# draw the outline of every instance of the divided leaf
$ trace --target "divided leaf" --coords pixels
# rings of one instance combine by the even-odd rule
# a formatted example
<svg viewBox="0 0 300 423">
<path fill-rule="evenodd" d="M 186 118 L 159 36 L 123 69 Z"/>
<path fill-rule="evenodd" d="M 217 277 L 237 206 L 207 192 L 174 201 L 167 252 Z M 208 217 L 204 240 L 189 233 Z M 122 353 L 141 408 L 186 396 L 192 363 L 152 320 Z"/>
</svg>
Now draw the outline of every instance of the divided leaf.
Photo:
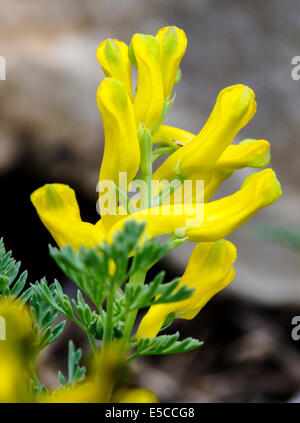
<svg viewBox="0 0 300 423">
<path fill-rule="evenodd" d="M 136 351 L 133 356 L 158 355 L 173 354 L 187 352 L 196 349 L 204 343 L 190 337 L 183 340 L 179 342 L 179 331 L 174 334 L 170 335 L 164 335 L 158 336 L 152 339 L 148 338 L 143 338 L 138 342 Z"/>
</svg>

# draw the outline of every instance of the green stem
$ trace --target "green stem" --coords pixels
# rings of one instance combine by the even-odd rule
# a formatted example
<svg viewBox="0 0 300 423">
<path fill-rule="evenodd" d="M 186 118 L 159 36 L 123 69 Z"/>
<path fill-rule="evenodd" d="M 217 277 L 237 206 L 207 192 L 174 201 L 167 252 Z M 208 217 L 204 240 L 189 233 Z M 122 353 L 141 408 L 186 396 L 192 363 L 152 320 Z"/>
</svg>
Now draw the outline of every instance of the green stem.
<svg viewBox="0 0 300 423">
<path fill-rule="evenodd" d="M 184 180 L 182 177 L 178 176 L 173 180 L 164 188 L 162 190 L 158 196 L 153 200 L 153 207 L 156 207 L 162 204 L 164 200 L 170 197 L 176 190 L 178 188 L 181 186 Z"/>
<path fill-rule="evenodd" d="M 97 348 L 93 337 L 88 331 L 86 332 L 90 343 L 91 347 L 93 351 L 93 354 L 96 355 L 97 353 Z"/>
<path fill-rule="evenodd" d="M 159 146 L 161 147 L 157 147 L 153 152 L 152 157 L 152 163 L 154 163 L 161 155 L 168 154 L 172 154 L 172 153 L 177 150 L 172 146 Z"/>
<path fill-rule="evenodd" d="M 110 289 L 109 293 L 107 297 L 106 316 L 104 331 L 103 338 L 103 342 L 100 360 L 99 364 L 99 368 L 103 373 L 105 368 L 107 359 L 107 351 L 109 351 L 109 346 L 113 339 L 113 308 L 115 297 L 116 281 L 112 280 L 110 285 Z M 108 381 L 106 386 L 104 402 L 109 402 L 110 400 L 114 384 L 113 380 Z"/>
<path fill-rule="evenodd" d="M 125 322 L 125 326 L 123 338 L 123 342 L 124 350 L 127 352 L 129 344 L 130 338 L 131 333 L 135 322 L 138 311 L 139 310 L 133 310 L 129 312 L 128 313 Z M 132 275 L 128 283 L 134 285 L 143 285 L 145 280 L 146 275 L 147 271 L 138 271 Z"/>
<path fill-rule="evenodd" d="M 116 281 L 112 280 L 109 294 L 107 297 L 106 317 L 104 330 L 103 341 L 103 350 L 107 345 L 107 344 L 111 342 L 113 337 L 113 308 L 115 297 L 115 287 Z"/>
<path fill-rule="evenodd" d="M 159 120 L 152 130 L 152 134 L 154 134 L 159 127 L 164 121 L 164 120 L 171 109 L 174 103 L 175 99 L 175 93 L 172 99 L 166 98 L 165 100 L 163 109 L 162 114 Z"/>
<path fill-rule="evenodd" d="M 34 383 L 35 388 L 40 388 L 41 385 L 37 375 L 36 368 L 36 358 L 38 354 L 37 352 L 30 360 L 29 365 L 29 370 L 31 378 Z"/>
<path fill-rule="evenodd" d="M 143 188 L 141 191 L 141 208 L 150 208 L 152 203 L 152 137 L 150 132 L 145 126 L 141 126 L 139 130 L 139 137 L 141 156 L 140 167 L 141 179 L 146 182 L 147 188 L 147 196 L 143 192 Z"/>
</svg>

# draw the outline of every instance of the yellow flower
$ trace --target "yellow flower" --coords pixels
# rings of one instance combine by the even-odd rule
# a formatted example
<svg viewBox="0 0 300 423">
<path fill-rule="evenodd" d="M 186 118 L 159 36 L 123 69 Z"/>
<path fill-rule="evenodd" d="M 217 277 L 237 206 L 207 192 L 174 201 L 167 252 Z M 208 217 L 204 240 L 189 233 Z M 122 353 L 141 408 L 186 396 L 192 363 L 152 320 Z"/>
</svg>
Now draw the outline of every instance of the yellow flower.
<svg viewBox="0 0 300 423">
<path fill-rule="evenodd" d="M 180 62 L 188 45 L 184 31 L 176 27 L 163 27 L 156 36 L 135 34 L 129 47 L 117 40 L 105 40 L 98 48 L 97 57 L 107 77 L 101 84 L 96 98 L 102 117 L 105 136 L 105 148 L 100 174 L 100 182 L 108 180 L 117 187 L 118 197 L 114 210 L 105 215 L 106 207 L 100 200 L 101 220 L 95 225 L 82 222 L 74 192 L 67 186 L 58 184 L 46 185 L 32 194 L 32 201 L 41 219 L 60 247 L 69 244 L 76 250 L 82 245 L 87 247 L 95 245 L 105 239 L 111 241 L 114 235 L 131 219 L 146 223 L 144 236 L 151 238 L 166 234 L 174 234 L 190 241 L 202 242 L 196 248 L 181 282 L 197 288 L 193 297 L 183 302 L 153 307 L 143 320 L 139 332 L 157 333 L 169 313 L 174 312 L 184 318 L 192 318 L 212 296 L 233 279 L 234 272 L 232 266 L 235 259 L 235 249 L 229 242 L 220 240 L 246 222 L 259 210 L 275 202 L 281 196 L 281 187 L 272 169 L 266 169 L 247 178 L 239 191 L 220 200 L 209 202 L 221 183 L 232 175 L 234 171 L 245 167 L 262 168 L 270 162 L 270 144 L 265 140 L 245 140 L 236 145 L 231 145 L 237 134 L 250 120 L 256 112 L 255 93 L 248 87 L 241 84 L 225 88 L 218 95 L 215 106 L 202 130 L 196 135 L 184 130 L 161 124 L 170 104 L 170 97 L 178 74 Z M 156 196 L 162 188 L 153 188 L 151 195 L 136 197 L 130 202 L 137 210 L 128 216 L 124 207 L 124 193 L 137 175 L 140 166 L 143 182 L 149 187 L 151 180 L 172 182 L 174 189 L 184 189 L 183 202 L 175 201 L 175 194 L 170 198 L 163 198 L 161 206 Z M 152 176 L 151 132 L 152 144 L 159 144 L 168 148 L 158 148 L 157 156 L 163 151 L 173 152 Z M 198 179 L 204 180 L 204 201 L 197 201 L 195 189 L 189 191 L 187 187 L 177 187 L 187 179 L 191 180 L 193 189 Z M 135 99 L 132 92 L 130 62 L 136 66 L 138 71 L 138 83 Z M 127 176 L 126 185 L 119 186 L 120 171 Z M 138 210 L 146 198 L 150 209 Z M 141 135 L 147 133 L 147 142 Z M 139 145 L 139 134 L 142 149 Z M 126 204 L 130 201 L 125 197 Z"/>
<path fill-rule="evenodd" d="M 196 182 L 199 180 L 203 180 L 204 184 L 204 202 L 208 202 L 213 196 L 221 184 L 233 174 L 235 170 L 247 167 L 260 168 L 267 166 L 270 161 L 270 145 L 268 141 L 264 140 L 257 140 L 247 139 L 236 145 L 229 145 L 214 166 L 204 174 L 194 174 L 189 177 L 190 184 L 188 186 L 188 190 L 184 189 L 185 201 L 189 201 L 194 204 L 197 200 L 197 189 Z"/>
<path fill-rule="evenodd" d="M 132 39 L 131 44 L 138 69 L 138 83 L 134 106 L 137 124 L 142 123 L 151 131 L 160 119 L 163 110 L 164 102 L 164 92 L 162 76 L 160 64 L 160 42 L 154 37 L 149 35 L 135 34 Z"/>
<path fill-rule="evenodd" d="M 186 269 L 181 279 L 177 289 L 185 285 L 190 288 L 194 288 L 194 292 L 192 296 L 185 300 L 173 303 L 159 304 L 152 306 L 142 320 L 137 331 L 137 339 L 146 338 L 152 338 L 158 334 L 166 319 L 172 313 L 176 314 L 174 318 L 193 319 L 211 298 L 217 293 L 223 289 L 233 280 L 235 273 L 233 265 L 236 259 L 236 249 L 234 245 L 228 241 L 224 240 L 210 243 L 201 243 L 197 244 L 193 251 Z"/>
<path fill-rule="evenodd" d="M 140 211 L 120 221 L 113 226 L 109 234 L 110 239 L 115 232 L 117 232 L 129 219 L 134 219 L 141 222 L 146 222 L 146 234 L 150 237 L 154 237 L 175 232 L 179 233 L 192 241 L 215 241 L 225 237 L 247 221 L 259 210 L 274 203 L 281 196 L 281 188 L 274 172 L 270 169 L 266 169 L 247 178 L 239 191 L 234 194 L 213 202 L 203 204 L 197 207 L 193 204 L 174 204 L 170 206 L 166 205 L 150 209 Z M 192 220 L 194 224 L 189 224 Z"/>
<path fill-rule="evenodd" d="M 245 139 L 236 145 L 229 145 L 221 155 L 214 167 L 233 169 L 238 169 L 246 167 L 253 167 L 255 168 L 264 167 L 270 163 L 270 143 L 266 140 Z M 190 132 L 177 128 L 165 125 L 161 125 L 155 133 L 153 137 L 153 144 L 158 143 L 167 144 L 177 149 L 191 141 L 195 138 L 194 134 Z"/>
<path fill-rule="evenodd" d="M 261 140 L 247 139 L 242 141 L 237 145 L 230 145 L 224 152 L 216 163 L 214 167 L 220 169 L 240 169 L 246 167 L 260 168 L 268 165 L 270 161 L 270 143 L 265 140 Z"/>
<path fill-rule="evenodd" d="M 152 138 L 153 144 L 160 143 L 167 144 L 171 146 L 176 146 L 176 142 L 177 142 L 184 145 L 195 137 L 195 135 L 187 131 L 177 128 L 170 126 L 165 125 L 161 125 L 158 129 L 154 134 Z"/>
<path fill-rule="evenodd" d="M 105 138 L 105 145 L 100 174 L 100 180 L 108 180 L 113 181 L 117 187 L 119 183 L 119 173 L 123 172 L 127 174 L 127 183 L 129 184 L 136 175 L 140 162 L 140 151 L 133 105 L 127 92 L 123 84 L 115 79 L 107 78 L 100 84 L 97 95 L 97 102 L 102 116 Z"/>
<path fill-rule="evenodd" d="M 0 315 L 5 331 L 5 340 L 0 340 L 0 402 L 23 402 L 29 400 L 29 364 L 30 360 L 36 352 L 35 347 L 35 338 L 33 330 L 33 323 L 28 309 L 20 302 L 7 297 L 0 300 Z"/>
<path fill-rule="evenodd" d="M 187 39 L 184 31 L 180 29 L 175 26 L 169 26 L 163 28 L 159 30 L 156 36 L 160 44 L 161 69 L 163 81 L 164 91 L 165 98 L 170 98 L 172 91 L 177 72 L 179 68 L 180 62 L 182 58 L 185 53 L 187 45 Z"/>
<path fill-rule="evenodd" d="M 128 47 L 125 43 L 120 41 L 116 39 L 107 39 L 100 44 L 97 50 L 97 58 L 102 68 L 105 75 L 112 78 L 117 80 L 123 83 L 126 88 L 131 100 L 133 101 L 133 97 L 131 77 L 131 64 L 128 55 Z"/>
<path fill-rule="evenodd" d="M 228 87 L 221 91 L 217 99 L 216 104 L 210 116 L 202 130 L 190 141 L 167 158 L 154 174 L 154 178 L 159 180 L 163 179 L 172 180 L 177 176 L 187 178 L 195 173 L 204 173 L 212 167 L 213 167 L 221 155 L 233 140 L 241 128 L 243 128 L 254 115 L 256 110 L 256 105 L 254 92 L 249 88 L 243 85 L 237 85 Z"/>
<path fill-rule="evenodd" d="M 0 364 L 0 403 L 11 403 L 22 402 L 26 401 L 27 397 L 26 392 L 28 388 L 29 382 L 28 374 L 24 371 L 24 364 L 16 354 L 14 350 L 7 348 L 5 349 L 1 347 L 0 349 L 1 353 Z"/>
<path fill-rule="evenodd" d="M 76 198 L 74 190 L 67 185 L 59 184 L 47 184 L 34 192 L 31 196 L 31 200 L 41 220 L 57 243 L 60 248 L 68 245 L 72 246 L 74 250 L 78 250 L 80 246 L 89 247 L 94 246 L 103 240 L 105 235 L 100 225 L 95 225 L 81 220 L 79 207 Z"/>
</svg>

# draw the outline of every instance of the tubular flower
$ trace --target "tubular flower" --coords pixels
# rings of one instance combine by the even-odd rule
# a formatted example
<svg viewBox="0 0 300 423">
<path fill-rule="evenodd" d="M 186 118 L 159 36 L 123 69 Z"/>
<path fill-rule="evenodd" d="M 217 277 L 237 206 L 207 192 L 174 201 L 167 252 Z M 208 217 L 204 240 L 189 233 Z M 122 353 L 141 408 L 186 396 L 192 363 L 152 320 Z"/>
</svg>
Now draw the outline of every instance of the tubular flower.
<svg viewBox="0 0 300 423">
<path fill-rule="evenodd" d="M 173 127 L 165 125 L 161 125 L 154 134 L 152 138 L 153 144 L 158 143 L 167 144 L 171 146 L 177 146 L 181 144 L 184 145 L 195 137 L 195 135 L 187 131 Z"/>
<path fill-rule="evenodd" d="M 74 190 L 67 185 L 59 184 L 47 184 L 34 192 L 31 196 L 31 200 L 41 220 L 57 243 L 60 248 L 68 245 L 72 246 L 74 250 L 78 250 L 81 245 L 85 247 L 93 246 L 102 241 L 105 235 L 100 225 L 93 225 L 81 220 L 79 207 L 76 198 Z"/>
<path fill-rule="evenodd" d="M 209 202 L 221 184 L 233 174 L 235 170 L 247 167 L 260 168 L 267 166 L 270 161 L 270 145 L 268 141 L 264 140 L 257 140 L 247 139 L 236 145 L 229 145 L 216 163 L 213 168 L 204 174 L 194 174 L 189 177 L 190 184 L 187 189 L 184 187 L 185 200 L 193 203 L 197 201 L 197 189 L 196 182 L 203 179 L 204 183 L 204 202 Z"/>
<path fill-rule="evenodd" d="M 160 42 L 154 37 L 149 35 L 135 34 L 132 39 L 131 44 L 132 49 L 136 62 L 138 70 L 138 83 L 134 106 L 137 124 L 143 123 L 151 132 L 161 117 L 164 105 L 164 93 L 162 75 L 160 64 Z"/>
<path fill-rule="evenodd" d="M 104 152 L 100 174 L 100 180 L 109 180 L 113 182 L 117 185 L 119 184 L 119 173 L 124 171 L 127 175 L 127 182 L 130 183 L 135 176 L 138 170 L 140 162 L 140 154 L 138 137 L 133 106 L 128 94 L 123 84 L 115 79 L 107 78 L 100 85 L 97 95 L 97 101 L 102 116 L 105 138 L 105 145 Z"/>
<path fill-rule="evenodd" d="M 131 100 L 133 101 L 133 95 L 131 79 L 131 64 L 128 55 L 128 46 L 124 43 L 118 40 L 114 39 L 107 39 L 100 44 L 97 50 L 97 58 L 100 64 L 105 75 L 112 78 L 117 80 L 123 83 L 126 88 Z"/>
<path fill-rule="evenodd" d="M 178 285 L 177 290 L 185 284 L 190 288 L 194 288 L 194 294 L 186 300 L 173 303 L 163 304 L 158 304 L 151 307 L 142 320 L 137 331 L 137 339 L 144 338 L 153 338 L 160 330 L 168 316 L 173 313 L 174 317 L 188 320 L 193 319 L 211 298 L 220 291 L 230 284 L 234 277 L 235 273 L 233 265 L 236 259 L 236 249 L 234 245 L 228 241 L 224 240 L 210 243 L 198 243 L 194 249 L 189 261 L 186 269 Z"/>
<path fill-rule="evenodd" d="M 185 204 L 163 205 L 159 207 L 150 209 L 142 210 L 118 222 L 112 227 L 110 237 L 121 228 L 128 220 L 133 219 L 146 222 L 146 226 L 145 230 L 147 235 L 152 238 L 157 236 L 180 231 L 181 235 L 187 237 L 191 241 L 215 241 L 225 237 L 247 221 L 259 210 L 274 203 L 281 196 L 281 188 L 274 172 L 270 169 L 266 169 L 247 178 L 239 191 L 232 195 L 213 202 L 205 203 L 202 208 L 197 207 L 193 204 Z"/>
<path fill-rule="evenodd" d="M 187 39 L 185 34 L 183 30 L 178 28 L 175 26 L 169 26 L 163 28 L 159 30 L 156 36 L 160 44 L 160 55 L 162 78 L 163 78 L 164 94 L 165 98 L 170 98 L 174 84 L 181 60 L 186 51 L 187 43 Z"/>
<path fill-rule="evenodd" d="M 195 173 L 199 173 L 203 174 L 215 164 L 228 145 L 232 142 L 239 130 L 245 126 L 254 115 L 256 110 L 256 105 L 254 92 L 249 88 L 243 85 L 237 85 L 228 87 L 221 91 L 217 99 L 216 104 L 210 116 L 203 129 L 189 142 L 170 156 L 166 160 L 158 169 L 154 174 L 154 179 L 164 179 L 171 180 L 178 176 L 186 178 Z"/>
</svg>

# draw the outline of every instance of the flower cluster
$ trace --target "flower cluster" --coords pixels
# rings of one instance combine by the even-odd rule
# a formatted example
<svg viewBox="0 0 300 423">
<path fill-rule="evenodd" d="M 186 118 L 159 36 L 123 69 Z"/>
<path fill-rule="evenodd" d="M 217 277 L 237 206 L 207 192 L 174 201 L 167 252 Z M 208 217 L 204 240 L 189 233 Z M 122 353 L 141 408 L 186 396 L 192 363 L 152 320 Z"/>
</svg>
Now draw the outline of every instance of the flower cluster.
<svg viewBox="0 0 300 423">
<path fill-rule="evenodd" d="M 183 284 L 195 290 L 190 298 L 173 303 L 152 305 L 142 320 L 137 332 L 137 339 L 156 337 L 169 315 L 191 320 L 212 296 L 228 285 L 234 279 L 235 246 L 224 238 L 247 221 L 259 210 L 274 203 L 281 195 L 280 185 L 272 169 L 265 169 L 246 178 L 240 189 L 232 195 L 215 201 L 210 201 L 220 185 L 237 170 L 245 167 L 264 168 L 270 161 L 269 143 L 265 140 L 246 139 L 238 144 L 232 144 L 238 133 L 252 118 L 256 111 L 255 94 L 249 87 L 240 84 L 225 88 L 219 94 L 214 107 L 205 125 L 198 134 L 162 124 L 174 101 L 171 97 L 175 85 L 181 78 L 180 63 L 187 47 L 187 40 L 184 31 L 174 26 L 160 29 L 156 35 L 135 34 L 129 46 L 118 40 L 109 39 L 101 43 L 97 52 L 97 58 L 106 76 L 100 85 L 97 95 L 97 103 L 102 116 L 105 139 L 105 145 L 99 181 L 110 181 L 117 195 L 117 214 L 108 214 L 103 199 L 99 198 L 99 209 L 102 217 L 95 225 L 82 221 L 74 191 L 68 186 L 61 184 L 46 185 L 33 193 L 31 199 L 41 220 L 50 232 L 60 248 L 69 245 L 76 251 L 82 246 L 88 248 L 112 239 L 128 221 L 145 222 L 144 239 L 168 234 L 180 241 L 192 241 L 197 243 L 178 287 Z M 201 206 L 203 212 L 201 220 L 191 219 L 197 211 L 196 189 L 185 190 L 184 207 L 175 201 L 176 192 L 182 189 L 186 180 L 192 181 L 192 189 L 198 180 L 204 181 L 204 202 Z M 139 190 L 138 176 L 148 187 L 147 193 L 130 198 L 128 193 L 134 185 Z M 166 160 L 153 172 L 153 162 L 164 154 L 168 155 Z M 137 88 L 133 89 L 131 71 L 133 66 L 137 68 Z M 153 180 L 167 181 L 167 187 L 157 189 L 153 187 Z M 126 187 L 120 185 L 120 174 L 126 174 Z"/>
</svg>

